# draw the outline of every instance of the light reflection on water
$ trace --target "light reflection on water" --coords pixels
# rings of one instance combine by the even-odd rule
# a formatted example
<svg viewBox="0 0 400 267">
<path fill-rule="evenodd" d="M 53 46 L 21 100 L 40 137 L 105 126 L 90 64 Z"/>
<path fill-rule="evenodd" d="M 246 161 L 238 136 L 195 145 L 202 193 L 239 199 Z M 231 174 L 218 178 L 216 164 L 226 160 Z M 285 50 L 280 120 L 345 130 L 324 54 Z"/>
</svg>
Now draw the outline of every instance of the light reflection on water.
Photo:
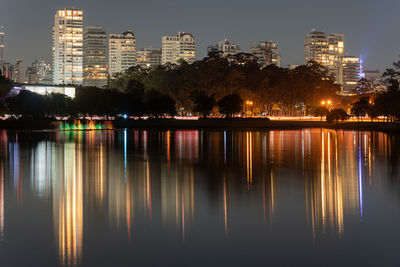
<svg viewBox="0 0 400 267">
<path fill-rule="evenodd" d="M 163 263 L 202 265 L 213 260 L 220 265 L 250 263 L 318 264 L 325 263 L 323 257 L 332 247 L 345 251 L 336 259 L 336 264 L 344 263 L 351 264 L 370 263 L 371 258 L 360 259 L 366 252 L 362 250 L 355 260 L 347 245 L 362 245 L 363 238 L 353 233 L 372 237 L 366 241 L 373 245 L 379 241 L 365 229 L 375 230 L 389 236 L 394 233 L 386 232 L 385 225 L 371 222 L 375 216 L 390 216 L 393 224 L 399 223 L 398 171 L 400 138 L 380 133 L 321 130 L 316 129 L 296 131 L 214 131 L 108 131 L 40 133 L 15 133 L 1 132 L 0 157 L 0 251 L 6 264 L 16 260 L 5 252 L 13 250 L 11 244 L 25 238 L 20 236 L 25 231 L 36 231 L 53 239 L 53 244 L 41 239 L 43 255 L 63 266 L 92 265 L 108 265 L 106 259 L 118 259 L 121 266 L 130 263 L 146 264 Z M 252 245 L 255 252 L 276 246 L 274 254 L 285 255 L 289 249 L 298 257 L 291 259 L 260 253 L 251 256 L 241 253 L 241 243 Z M 212 256 L 205 253 L 207 244 L 212 247 L 214 243 L 221 253 Z M 279 246 L 280 240 L 292 240 L 300 248 Z M 41 214 L 34 228 L 27 218 L 36 212 Z M 162 257 L 165 249 L 172 257 L 183 256 L 180 260 Z M 47 261 L 38 256 L 28 260 L 43 264 Z M 52 233 L 44 226 L 50 217 L 52 224 Z M 193 262 L 181 253 L 202 259 L 198 262 Z M 161 245 L 150 249 L 146 244 L 151 241 Z M 392 206 L 391 212 L 385 212 L 385 206 Z M 20 253 L 28 253 L 21 244 Z M 27 220 L 18 224 L 20 229 L 11 224 Z M 222 251 L 232 252 L 229 258 Z M 145 258 L 150 251 L 155 256 Z M 19 265 L 29 263 L 19 259 Z M 322 256 L 314 255 L 316 248 Z"/>
</svg>

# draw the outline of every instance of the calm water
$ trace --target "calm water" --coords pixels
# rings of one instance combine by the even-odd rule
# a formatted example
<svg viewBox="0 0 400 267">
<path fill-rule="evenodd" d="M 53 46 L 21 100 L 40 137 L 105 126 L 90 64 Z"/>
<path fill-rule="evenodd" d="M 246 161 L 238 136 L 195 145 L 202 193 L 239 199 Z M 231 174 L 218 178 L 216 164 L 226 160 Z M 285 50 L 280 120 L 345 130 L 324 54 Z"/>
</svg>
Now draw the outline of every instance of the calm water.
<svg viewBox="0 0 400 267">
<path fill-rule="evenodd" d="M 224 132 L 190 131 L 128 131 L 25 133 L 0 132 L 0 266 L 141 266 L 148 265 L 177 266 L 322 265 L 344 266 L 365 265 L 396 266 L 400 265 L 400 137 L 371 132 L 333 131 L 316 129 L 297 131 L 228 131 Z"/>
</svg>

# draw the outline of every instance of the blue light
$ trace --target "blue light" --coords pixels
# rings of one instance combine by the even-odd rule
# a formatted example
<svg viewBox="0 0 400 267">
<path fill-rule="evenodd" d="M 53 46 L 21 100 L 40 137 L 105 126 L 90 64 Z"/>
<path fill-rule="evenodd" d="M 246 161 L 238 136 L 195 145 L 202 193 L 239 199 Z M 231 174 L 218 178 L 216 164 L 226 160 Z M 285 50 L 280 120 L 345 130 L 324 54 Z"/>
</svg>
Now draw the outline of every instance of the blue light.
<svg viewBox="0 0 400 267">
<path fill-rule="evenodd" d="M 123 118 L 126 119 L 128 118 L 128 115 L 127 114 L 123 114 Z"/>
</svg>

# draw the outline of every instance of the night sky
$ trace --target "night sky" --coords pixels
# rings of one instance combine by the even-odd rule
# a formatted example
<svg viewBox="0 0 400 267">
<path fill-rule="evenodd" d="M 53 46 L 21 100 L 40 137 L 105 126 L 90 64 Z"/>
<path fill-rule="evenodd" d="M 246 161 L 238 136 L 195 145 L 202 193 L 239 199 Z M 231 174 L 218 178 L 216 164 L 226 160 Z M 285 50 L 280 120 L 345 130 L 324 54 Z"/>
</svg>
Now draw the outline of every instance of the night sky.
<svg viewBox="0 0 400 267">
<path fill-rule="evenodd" d="M 345 51 L 346 55 L 363 56 L 366 68 L 383 70 L 400 56 L 399 14 L 400 10 L 400 0 L 319 0 L 276 0 L 272 1 L 264 0 L 198 0 L 73 0 L 0 0 L 0 24 L 6 28 L 5 56 L 7 61 L 14 63 L 17 58 L 23 58 L 25 67 L 29 65 L 36 58 L 51 61 L 51 31 L 56 10 L 73 6 L 84 10 L 85 25 L 102 25 L 108 33 L 121 33 L 127 29 L 132 29 L 137 37 L 137 49 L 150 45 L 159 48 L 161 44 L 161 36 L 175 34 L 179 31 L 192 32 L 196 39 L 197 59 L 205 57 L 207 46 L 227 37 L 247 52 L 251 41 L 266 40 L 278 41 L 283 66 L 290 64 L 304 64 L 304 36 L 314 28 L 328 32 L 343 33 L 345 37 Z"/>
</svg>

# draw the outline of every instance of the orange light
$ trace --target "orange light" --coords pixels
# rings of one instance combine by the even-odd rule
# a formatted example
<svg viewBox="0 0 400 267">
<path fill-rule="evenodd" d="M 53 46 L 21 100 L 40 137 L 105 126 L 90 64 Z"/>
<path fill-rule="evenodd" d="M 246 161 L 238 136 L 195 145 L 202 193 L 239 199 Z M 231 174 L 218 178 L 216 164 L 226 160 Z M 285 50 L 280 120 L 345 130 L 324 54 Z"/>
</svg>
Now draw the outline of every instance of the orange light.
<svg viewBox="0 0 400 267">
<path fill-rule="evenodd" d="M 329 100 L 327 102 L 329 105 L 333 103 L 331 102 L 333 101 Z"/>
<path fill-rule="evenodd" d="M 325 105 L 325 101 L 321 101 L 321 105 Z"/>
</svg>

